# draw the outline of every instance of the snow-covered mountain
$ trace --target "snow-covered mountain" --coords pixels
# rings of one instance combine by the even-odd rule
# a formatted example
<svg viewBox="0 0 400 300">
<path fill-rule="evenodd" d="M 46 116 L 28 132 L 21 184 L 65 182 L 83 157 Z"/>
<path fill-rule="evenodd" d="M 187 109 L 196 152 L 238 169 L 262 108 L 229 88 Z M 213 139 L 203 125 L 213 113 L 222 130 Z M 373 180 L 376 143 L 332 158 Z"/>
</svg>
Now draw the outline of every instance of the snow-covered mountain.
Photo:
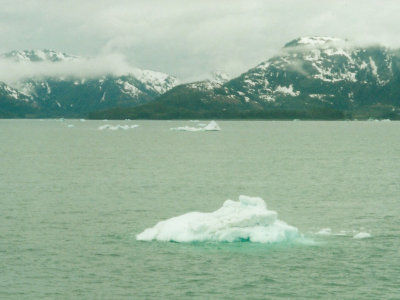
<svg viewBox="0 0 400 300">
<path fill-rule="evenodd" d="M 21 50 L 23 51 L 16 50 L 6 53 L 0 55 L 1 59 L 2 58 L 10 59 L 16 62 L 42 62 L 46 61 L 55 62 L 75 60 L 79 59 L 79 57 L 56 51 L 44 49 L 45 50 Z"/>
<path fill-rule="evenodd" d="M 358 46 L 346 40 L 329 37 L 302 37 L 287 43 L 277 55 L 263 62 L 234 79 L 218 84 L 213 84 L 207 81 L 186 84 L 174 88 L 161 96 L 154 102 L 126 111 L 124 116 L 132 118 L 142 116 L 142 111 L 148 112 L 153 111 L 158 112 L 150 117 L 165 118 L 177 116 L 194 118 L 198 117 L 224 117 L 289 118 L 298 116 L 329 118 L 364 117 L 400 118 L 400 51 L 380 46 Z M 159 114 L 160 111 L 169 113 Z"/>
<path fill-rule="evenodd" d="M 391 101 L 390 97 L 385 97 L 382 90 L 397 80 L 396 76 L 399 70 L 397 64 L 398 58 L 393 51 L 387 48 L 377 46 L 369 47 L 358 47 L 344 40 L 325 37 L 308 37 L 297 39 L 286 44 L 281 54 L 274 57 L 262 63 L 230 82 L 225 86 L 227 93 L 234 96 L 244 102 L 250 102 L 259 104 L 263 106 L 292 107 L 322 106 L 348 109 L 366 102 L 374 103 Z M 368 90 L 368 95 L 364 92 Z"/>
<path fill-rule="evenodd" d="M 25 117 L 34 115 L 37 110 L 36 103 L 33 103 L 29 97 L 15 89 L 4 83 L 0 81 L 0 117 Z"/>
<path fill-rule="evenodd" d="M 58 116 L 86 116 L 88 112 L 118 106 L 125 107 L 139 105 L 153 100 L 178 84 L 178 80 L 174 77 L 163 73 L 135 68 L 123 75 L 105 74 L 86 76 L 73 75 L 63 76 L 32 76 L 24 77 L 11 84 L 2 83 L 2 93 L 0 93 L 0 107 L 5 100 L 8 90 L 11 98 L 17 101 L 30 102 L 37 110 L 37 115 L 53 117 Z M 79 64 L 80 62 L 85 63 L 85 58 L 49 50 L 28 50 L 26 51 L 14 51 L 0 55 L 1 59 L 17 64 L 21 64 L 25 67 L 30 64 L 36 65 L 41 63 L 54 64 L 61 63 L 68 68 L 68 63 Z"/>
</svg>

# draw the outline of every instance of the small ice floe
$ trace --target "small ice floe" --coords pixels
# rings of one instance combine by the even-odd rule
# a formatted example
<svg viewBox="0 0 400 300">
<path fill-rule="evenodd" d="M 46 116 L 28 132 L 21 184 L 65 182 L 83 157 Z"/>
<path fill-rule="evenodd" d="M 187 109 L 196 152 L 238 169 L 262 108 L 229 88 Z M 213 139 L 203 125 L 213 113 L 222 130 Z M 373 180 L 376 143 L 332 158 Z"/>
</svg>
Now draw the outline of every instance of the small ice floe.
<svg viewBox="0 0 400 300">
<path fill-rule="evenodd" d="M 105 129 L 112 130 L 120 130 L 118 129 L 126 130 L 136 128 L 140 126 L 136 124 L 130 125 L 115 125 L 105 124 L 107 125 L 102 125 L 97 128 L 100 130 L 107 130 Z"/>
<path fill-rule="evenodd" d="M 218 124 L 214 121 L 212 121 L 208 124 L 198 124 L 198 127 L 194 127 L 186 126 L 181 127 L 171 128 L 171 130 L 180 131 L 189 131 L 193 132 L 202 131 L 220 131 L 221 129 Z"/>
<path fill-rule="evenodd" d="M 198 120 L 190 120 L 190 122 L 198 123 L 200 121 Z"/>
<path fill-rule="evenodd" d="M 322 229 L 315 234 L 325 236 L 331 235 L 331 228 L 324 228 Z"/>
<path fill-rule="evenodd" d="M 348 235 L 348 231 L 344 230 L 343 230 L 339 231 L 340 232 L 333 234 L 336 236 L 347 236 Z"/>
<path fill-rule="evenodd" d="M 155 240 L 162 241 L 187 242 L 246 242 L 269 243 L 292 242 L 301 242 L 303 238 L 296 227 L 289 225 L 283 221 L 279 220 L 277 212 L 269 209 L 263 199 L 256 197 L 242 196 L 239 197 L 239 201 L 226 200 L 222 207 L 213 212 L 206 213 L 198 212 L 191 212 L 159 222 L 153 227 L 147 229 L 136 236 L 136 240 L 149 241 Z"/>
<path fill-rule="evenodd" d="M 361 239 L 370 238 L 371 236 L 371 234 L 367 232 L 360 232 L 353 236 L 354 239 Z"/>
<path fill-rule="evenodd" d="M 199 131 L 204 131 L 204 129 L 203 128 L 193 127 L 188 126 L 184 126 L 182 127 L 170 128 L 171 130 L 180 131 L 188 131 L 192 132 Z"/>
<path fill-rule="evenodd" d="M 86 120 L 84 119 L 80 119 L 80 122 L 86 122 Z"/>
<path fill-rule="evenodd" d="M 214 121 L 211 121 L 208 125 L 204 127 L 204 130 L 207 131 L 220 131 L 221 129 L 218 124 Z"/>
<path fill-rule="evenodd" d="M 69 128 L 71 128 L 76 127 L 72 124 L 68 124 L 67 127 Z"/>
</svg>

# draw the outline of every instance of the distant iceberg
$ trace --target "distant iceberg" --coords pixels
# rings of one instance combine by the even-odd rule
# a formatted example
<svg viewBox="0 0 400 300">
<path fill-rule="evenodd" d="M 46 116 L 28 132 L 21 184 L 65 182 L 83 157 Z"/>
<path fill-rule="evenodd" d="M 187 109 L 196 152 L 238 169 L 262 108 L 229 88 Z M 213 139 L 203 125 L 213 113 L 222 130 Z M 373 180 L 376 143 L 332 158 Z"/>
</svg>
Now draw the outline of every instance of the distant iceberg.
<svg viewBox="0 0 400 300">
<path fill-rule="evenodd" d="M 133 125 L 114 125 L 106 124 L 98 127 L 99 130 L 106 130 L 104 129 L 113 130 L 120 130 L 118 129 L 126 130 L 136 128 L 140 126 L 135 124 Z"/>
<path fill-rule="evenodd" d="M 162 241 L 187 242 L 238 242 L 245 241 L 263 243 L 277 243 L 287 241 L 296 241 L 300 236 L 297 228 L 289 225 L 277 218 L 277 212 L 268 209 L 263 199 L 256 197 L 250 197 L 241 195 L 238 201 L 226 200 L 222 207 L 212 213 L 192 212 L 157 223 L 154 227 L 145 230 L 136 236 L 136 240 L 147 241 L 157 240 Z"/>
<path fill-rule="evenodd" d="M 187 126 L 183 126 L 183 127 L 170 128 L 171 130 L 178 131 L 189 131 L 193 132 L 198 131 L 204 131 L 204 128 L 194 127 Z"/>
<path fill-rule="evenodd" d="M 370 238 L 371 236 L 371 234 L 367 232 L 352 230 L 342 230 L 338 232 L 333 233 L 331 229 L 332 228 L 323 228 L 316 233 L 316 235 L 325 236 L 342 236 L 347 237 L 351 236 L 355 239 L 359 239 Z"/>
<path fill-rule="evenodd" d="M 204 124 L 198 124 L 199 127 L 194 127 L 186 126 L 173 128 L 169 128 L 172 130 L 179 131 L 189 131 L 193 132 L 202 131 L 220 131 L 221 129 L 218 124 L 214 121 L 211 121 L 210 123 L 206 125 Z"/>
<path fill-rule="evenodd" d="M 352 237 L 355 239 L 359 239 L 370 238 L 371 236 L 371 234 L 367 232 L 360 232 Z"/>
<path fill-rule="evenodd" d="M 326 236 L 331 235 L 331 228 L 325 228 L 321 229 L 321 230 L 317 232 L 317 235 L 321 235 Z"/>
<path fill-rule="evenodd" d="M 204 130 L 207 131 L 220 131 L 221 129 L 218 124 L 214 121 L 211 121 L 208 125 L 204 127 Z"/>
</svg>

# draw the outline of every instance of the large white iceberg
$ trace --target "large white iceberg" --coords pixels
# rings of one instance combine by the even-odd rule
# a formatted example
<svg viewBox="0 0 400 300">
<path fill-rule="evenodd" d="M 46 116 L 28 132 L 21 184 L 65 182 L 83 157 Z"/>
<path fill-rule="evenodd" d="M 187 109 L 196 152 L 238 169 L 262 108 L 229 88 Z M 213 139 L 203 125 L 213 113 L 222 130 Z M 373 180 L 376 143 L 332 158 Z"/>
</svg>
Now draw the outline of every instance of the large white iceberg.
<svg viewBox="0 0 400 300">
<path fill-rule="evenodd" d="M 149 241 L 153 240 L 181 242 L 203 242 L 207 241 L 216 242 L 233 242 L 246 241 L 264 243 L 274 243 L 288 241 L 294 241 L 300 237 L 297 228 L 289 225 L 277 218 L 277 212 L 268 209 L 263 199 L 256 197 L 240 196 L 238 201 L 227 200 L 220 209 L 210 213 L 192 212 L 157 223 L 154 227 L 145 230 L 136 236 L 136 240 Z"/>
<path fill-rule="evenodd" d="M 184 126 L 182 127 L 171 128 L 171 130 L 180 131 L 189 131 L 193 132 L 200 131 L 220 131 L 221 129 L 218 124 L 214 121 L 211 121 L 210 123 L 206 125 L 202 124 L 198 124 L 199 127 Z"/>
</svg>

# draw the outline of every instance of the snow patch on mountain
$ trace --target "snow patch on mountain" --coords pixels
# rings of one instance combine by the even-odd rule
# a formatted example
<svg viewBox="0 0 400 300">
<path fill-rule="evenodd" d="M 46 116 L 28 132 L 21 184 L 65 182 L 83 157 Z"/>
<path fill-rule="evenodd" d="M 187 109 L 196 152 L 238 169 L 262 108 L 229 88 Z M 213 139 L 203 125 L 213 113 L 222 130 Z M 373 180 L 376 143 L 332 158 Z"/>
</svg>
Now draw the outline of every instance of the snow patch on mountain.
<svg viewBox="0 0 400 300">
<path fill-rule="evenodd" d="M 140 90 L 133 85 L 126 81 L 121 80 L 123 79 L 119 79 L 115 81 L 120 87 L 121 88 L 121 92 L 128 94 L 133 97 L 136 97 L 141 93 Z"/>
<path fill-rule="evenodd" d="M 312 37 L 303 37 L 298 40 L 298 44 L 303 44 L 316 46 L 328 43 L 335 42 L 341 42 L 342 40 L 338 38 L 330 37 L 320 37 L 314 36 Z"/>
<path fill-rule="evenodd" d="M 132 75 L 144 84 L 148 90 L 152 90 L 159 94 L 163 94 L 170 89 L 179 84 L 179 80 L 176 78 L 167 74 L 159 72 L 149 70 L 145 70 L 135 69 Z"/>
<path fill-rule="evenodd" d="M 299 47 L 322 47 L 329 46 L 332 44 L 339 44 L 346 43 L 346 41 L 342 39 L 333 37 L 321 36 L 310 36 L 308 37 L 301 37 L 290 42 L 285 45 L 284 48 Z"/>
<path fill-rule="evenodd" d="M 228 74 L 218 71 L 216 71 L 211 73 L 211 77 L 208 79 L 188 84 L 188 87 L 195 89 L 198 89 L 204 91 L 210 91 L 214 89 L 214 88 L 218 88 L 228 81 L 229 81 L 230 77 Z"/>
<path fill-rule="evenodd" d="M 41 62 L 48 61 L 52 62 L 71 61 L 81 59 L 77 56 L 71 55 L 61 52 L 58 52 L 53 50 L 49 50 L 45 49 L 46 50 L 15 50 L 1 55 L 2 58 L 10 59 L 16 62 Z"/>
<path fill-rule="evenodd" d="M 17 101 L 22 101 L 27 102 L 30 100 L 28 95 L 2 82 L 0 82 L 0 98 L 3 97 L 7 97 Z"/>
<path fill-rule="evenodd" d="M 292 84 L 287 87 L 286 86 L 282 86 L 278 85 L 275 90 L 276 93 L 279 93 L 295 97 L 300 95 L 300 91 L 294 91 L 293 86 Z"/>
<path fill-rule="evenodd" d="M 15 99 L 16 99 L 20 98 L 18 96 L 18 92 L 14 89 L 10 88 L 9 86 L 5 86 L 4 89 L 8 94 L 11 97 Z"/>
</svg>

